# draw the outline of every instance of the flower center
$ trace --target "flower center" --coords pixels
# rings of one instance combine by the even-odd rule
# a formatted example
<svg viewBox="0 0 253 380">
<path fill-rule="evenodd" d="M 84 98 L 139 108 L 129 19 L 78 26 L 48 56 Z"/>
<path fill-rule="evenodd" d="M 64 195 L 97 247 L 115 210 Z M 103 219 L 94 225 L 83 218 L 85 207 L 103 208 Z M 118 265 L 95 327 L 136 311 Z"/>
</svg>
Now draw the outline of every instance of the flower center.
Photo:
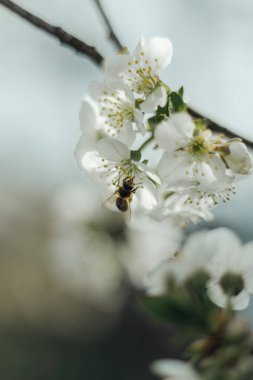
<svg viewBox="0 0 253 380">
<path fill-rule="evenodd" d="M 199 158 L 206 154 L 208 154 L 209 150 L 209 146 L 206 140 L 201 136 L 195 136 L 191 141 L 187 149 L 190 154 L 196 158 Z"/>
<path fill-rule="evenodd" d="M 108 177 L 109 181 L 108 184 L 111 184 L 117 187 L 124 177 L 133 177 L 137 175 L 138 175 L 141 181 L 144 179 L 142 171 L 139 168 L 131 159 L 123 159 L 119 161 L 107 160 L 104 158 L 100 158 L 102 165 L 97 167 L 99 168 L 98 169 L 102 178 L 107 177 Z"/>
<path fill-rule="evenodd" d="M 101 109 L 101 116 L 105 118 L 105 128 L 107 133 L 113 137 L 124 127 L 126 121 L 134 121 L 134 110 L 130 102 L 123 100 L 121 97 L 111 96 L 100 99 Z"/>
<path fill-rule="evenodd" d="M 220 280 L 220 284 L 222 288 L 225 293 L 231 296 L 237 296 L 244 288 L 244 281 L 241 275 L 236 273 L 228 272 L 222 276 Z"/>
<path fill-rule="evenodd" d="M 135 92 L 139 94 L 149 95 L 160 83 L 160 79 L 157 73 L 158 67 L 157 63 L 156 69 L 152 69 L 149 60 L 144 58 L 144 54 L 142 51 L 141 56 L 142 57 L 141 61 L 137 59 L 133 59 L 133 61 L 128 61 L 128 68 L 125 72 L 121 74 L 121 79 Z M 157 59 L 154 60 L 157 62 Z"/>
<path fill-rule="evenodd" d="M 155 76 L 151 74 L 151 67 L 147 68 L 141 68 L 136 71 L 139 76 L 140 79 L 138 84 L 137 91 L 139 93 L 143 93 L 147 95 L 148 94 L 152 92 L 160 82 L 160 80 L 158 76 Z"/>
</svg>

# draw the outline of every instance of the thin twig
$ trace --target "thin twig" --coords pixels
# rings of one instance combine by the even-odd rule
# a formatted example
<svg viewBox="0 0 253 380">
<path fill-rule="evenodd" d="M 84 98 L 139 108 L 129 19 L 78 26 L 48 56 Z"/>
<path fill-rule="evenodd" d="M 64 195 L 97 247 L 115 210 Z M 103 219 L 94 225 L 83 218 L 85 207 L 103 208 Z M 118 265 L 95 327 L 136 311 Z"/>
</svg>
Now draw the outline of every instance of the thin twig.
<svg viewBox="0 0 253 380">
<path fill-rule="evenodd" d="M 224 134 L 225 136 L 233 138 L 239 137 L 242 141 L 250 147 L 253 148 L 253 142 L 239 135 L 224 127 L 223 127 L 212 120 L 204 116 L 195 110 L 190 107 L 188 107 L 188 111 L 190 115 L 196 118 L 203 118 L 206 122 L 208 127 L 213 131 Z"/>
<path fill-rule="evenodd" d="M 26 20 L 35 26 L 43 30 L 48 33 L 57 38 L 64 44 L 74 49 L 78 53 L 82 54 L 91 59 L 93 63 L 100 66 L 105 58 L 93 47 L 88 45 L 84 42 L 73 36 L 68 33 L 60 27 L 57 27 L 52 25 L 40 18 L 25 10 L 21 7 L 17 5 L 13 2 L 9 0 L 0 0 L 0 4 L 1 4 L 13 12 Z M 226 128 L 221 126 L 210 119 L 205 117 L 201 114 L 191 108 L 188 108 L 189 113 L 194 117 L 203 118 L 207 121 L 208 126 L 213 130 L 219 133 L 222 133 L 229 137 L 237 137 L 241 138 L 243 142 L 247 144 L 249 147 L 253 148 L 253 142 L 233 132 Z M 99 0 L 94 0 L 96 4 L 97 4 L 110 32 L 110 38 L 111 40 L 118 49 L 123 47 L 122 46 L 114 32 L 106 15 L 103 9 Z"/>
<path fill-rule="evenodd" d="M 78 53 L 80 53 L 90 58 L 95 64 L 100 65 L 102 64 L 103 58 L 101 54 L 93 47 L 88 45 L 84 42 L 74 36 L 69 34 L 60 27 L 52 25 L 40 18 L 25 10 L 13 2 L 9 0 L 0 0 L 0 4 L 1 4 L 30 23 L 57 38 L 61 41 L 61 43 L 66 45 L 74 49 Z"/>
<path fill-rule="evenodd" d="M 96 5 L 107 27 L 108 31 L 108 36 L 118 51 L 123 49 L 123 46 L 115 33 L 109 20 L 101 4 L 100 0 L 94 0 L 94 2 Z"/>
</svg>

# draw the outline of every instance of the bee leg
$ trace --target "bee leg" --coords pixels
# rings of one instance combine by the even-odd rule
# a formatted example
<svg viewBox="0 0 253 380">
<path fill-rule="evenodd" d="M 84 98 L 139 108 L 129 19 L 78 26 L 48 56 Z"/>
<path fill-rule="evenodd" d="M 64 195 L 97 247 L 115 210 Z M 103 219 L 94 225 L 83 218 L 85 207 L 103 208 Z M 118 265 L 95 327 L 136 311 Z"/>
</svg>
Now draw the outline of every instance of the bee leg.
<svg viewBox="0 0 253 380">
<path fill-rule="evenodd" d="M 140 185 L 141 186 L 136 186 L 132 191 L 132 193 L 135 193 L 137 189 L 142 188 L 144 188 L 144 186 Z"/>
</svg>

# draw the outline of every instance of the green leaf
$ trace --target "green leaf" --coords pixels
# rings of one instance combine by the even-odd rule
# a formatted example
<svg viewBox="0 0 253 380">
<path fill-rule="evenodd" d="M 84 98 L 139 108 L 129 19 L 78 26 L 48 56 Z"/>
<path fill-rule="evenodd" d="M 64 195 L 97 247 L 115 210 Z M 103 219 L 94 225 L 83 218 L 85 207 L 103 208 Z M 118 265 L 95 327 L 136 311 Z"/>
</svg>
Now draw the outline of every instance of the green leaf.
<svg viewBox="0 0 253 380">
<path fill-rule="evenodd" d="M 183 98 L 184 92 L 184 88 L 182 85 L 178 91 L 178 93 L 181 97 L 182 98 Z"/>
<path fill-rule="evenodd" d="M 172 105 L 174 113 L 175 112 L 181 112 L 185 110 L 186 108 L 186 106 L 183 100 L 181 95 L 175 92 L 173 92 L 170 94 L 170 98 Z"/>
<path fill-rule="evenodd" d="M 130 155 L 131 159 L 135 161 L 140 161 L 141 157 L 141 154 L 140 150 L 131 150 Z"/>
<path fill-rule="evenodd" d="M 195 332 L 208 332 L 207 320 L 208 320 L 205 312 L 202 308 L 196 307 L 195 303 L 186 293 L 182 292 L 174 292 L 171 294 L 162 296 L 150 297 L 145 297 L 141 300 L 146 309 L 161 320 L 168 323 L 172 323 L 176 325 L 185 330 Z"/>
<path fill-rule="evenodd" d="M 163 114 L 157 114 L 154 116 L 148 119 L 148 122 L 152 130 L 154 130 L 155 126 L 166 118 L 166 114 L 165 113 Z"/>
</svg>

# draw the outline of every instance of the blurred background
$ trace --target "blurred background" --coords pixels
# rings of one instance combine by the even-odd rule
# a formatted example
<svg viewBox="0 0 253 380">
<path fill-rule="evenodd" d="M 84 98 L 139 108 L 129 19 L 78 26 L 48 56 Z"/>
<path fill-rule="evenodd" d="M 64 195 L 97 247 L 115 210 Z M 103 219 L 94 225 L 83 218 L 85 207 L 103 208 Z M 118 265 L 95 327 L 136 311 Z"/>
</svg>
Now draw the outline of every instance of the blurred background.
<svg viewBox="0 0 253 380">
<path fill-rule="evenodd" d="M 103 74 L 91 61 L 60 44 L 57 40 L 32 26 L 0 5 L 0 124 L 1 128 L 0 151 L 1 171 L 0 188 L 0 377 L 5 380 L 36 379 L 144 380 L 153 379 L 146 368 L 153 359 L 167 356 L 180 357 L 180 347 L 174 348 L 175 334 L 148 317 L 140 307 L 136 293 L 128 284 L 127 275 L 135 279 L 132 269 L 137 264 L 125 254 L 145 247 L 145 237 L 137 241 L 119 220 L 101 212 L 100 200 L 76 165 L 73 152 L 80 133 L 78 115 L 81 101 L 91 81 L 102 79 Z M 195 109 L 241 135 L 253 140 L 252 94 L 253 80 L 253 4 L 251 0 L 189 0 L 117 0 L 103 0 L 102 4 L 120 40 L 132 50 L 141 36 L 150 37 L 155 35 L 169 37 L 174 44 L 174 57 L 171 65 L 163 74 L 163 80 L 176 89 L 183 85 L 189 102 Z M 114 49 L 106 37 L 106 28 L 93 0 L 18 0 L 19 5 L 96 47 L 105 56 L 113 54 Z M 207 227 L 226 226 L 233 228 L 245 242 L 253 239 L 253 212 L 252 193 L 253 177 L 237 183 L 237 194 L 228 204 L 220 205 L 215 210 L 216 219 Z M 175 249 L 180 240 L 180 232 L 171 226 L 170 249 Z M 253 310 L 251 306 L 245 316 L 251 323 Z M 165 338 L 165 331 L 170 337 L 170 342 Z M 124 249 L 118 257 L 121 245 Z"/>
</svg>

